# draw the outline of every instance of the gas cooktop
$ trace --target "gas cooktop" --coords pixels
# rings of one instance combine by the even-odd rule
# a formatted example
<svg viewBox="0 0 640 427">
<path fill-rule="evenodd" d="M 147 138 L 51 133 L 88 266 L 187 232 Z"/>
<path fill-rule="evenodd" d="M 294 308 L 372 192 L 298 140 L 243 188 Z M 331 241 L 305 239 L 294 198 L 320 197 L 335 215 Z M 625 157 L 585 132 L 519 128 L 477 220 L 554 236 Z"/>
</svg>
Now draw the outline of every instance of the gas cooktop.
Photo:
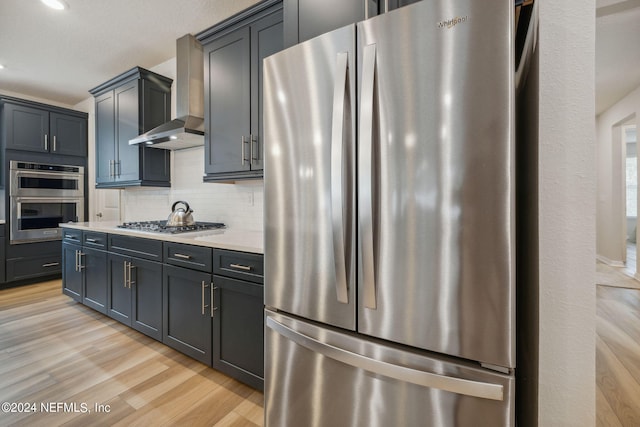
<svg viewBox="0 0 640 427">
<path fill-rule="evenodd" d="M 189 232 L 203 231 L 224 228 L 225 224 L 221 223 L 199 222 L 192 225 L 184 226 L 167 226 L 165 220 L 158 220 L 156 221 L 148 221 L 126 222 L 116 227 L 120 228 L 143 231 L 174 234 Z"/>
</svg>

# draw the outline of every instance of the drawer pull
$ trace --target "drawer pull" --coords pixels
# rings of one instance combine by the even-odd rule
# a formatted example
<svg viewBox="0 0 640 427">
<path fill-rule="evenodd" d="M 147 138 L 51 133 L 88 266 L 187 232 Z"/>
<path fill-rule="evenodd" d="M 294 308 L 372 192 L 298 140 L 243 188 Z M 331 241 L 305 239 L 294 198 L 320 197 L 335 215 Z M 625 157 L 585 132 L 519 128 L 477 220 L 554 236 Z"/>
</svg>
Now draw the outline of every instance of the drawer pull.
<svg viewBox="0 0 640 427">
<path fill-rule="evenodd" d="M 175 253 L 173 256 L 177 258 L 185 259 L 187 260 L 191 259 L 191 256 L 178 253 Z"/>
<path fill-rule="evenodd" d="M 97 240 L 96 239 L 88 238 L 85 240 L 90 243 L 97 243 Z"/>
<path fill-rule="evenodd" d="M 43 268 L 50 267 L 60 266 L 59 265 L 61 264 L 58 262 L 53 262 L 51 263 L 47 263 L 42 265 Z"/>
<path fill-rule="evenodd" d="M 245 271 L 251 271 L 251 267 L 250 266 L 246 266 L 237 264 L 230 264 L 230 267 L 238 269 Z"/>
</svg>

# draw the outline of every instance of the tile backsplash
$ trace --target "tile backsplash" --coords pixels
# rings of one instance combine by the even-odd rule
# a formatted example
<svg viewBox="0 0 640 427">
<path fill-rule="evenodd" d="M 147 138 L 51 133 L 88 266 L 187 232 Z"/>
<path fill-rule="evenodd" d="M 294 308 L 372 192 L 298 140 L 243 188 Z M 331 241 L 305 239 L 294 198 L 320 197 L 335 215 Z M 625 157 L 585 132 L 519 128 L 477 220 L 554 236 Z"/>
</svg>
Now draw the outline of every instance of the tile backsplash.
<svg viewBox="0 0 640 427">
<path fill-rule="evenodd" d="M 129 188 L 122 191 L 122 217 L 126 221 L 166 219 L 170 212 L 171 205 L 178 200 L 186 201 L 194 211 L 193 216 L 196 221 L 223 222 L 230 228 L 260 231 L 263 226 L 263 180 L 238 181 L 234 184 L 202 183 L 204 172 L 204 147 L 198 147 L 172 152 L 171 159 L 172 188 Z"/>
</svg>

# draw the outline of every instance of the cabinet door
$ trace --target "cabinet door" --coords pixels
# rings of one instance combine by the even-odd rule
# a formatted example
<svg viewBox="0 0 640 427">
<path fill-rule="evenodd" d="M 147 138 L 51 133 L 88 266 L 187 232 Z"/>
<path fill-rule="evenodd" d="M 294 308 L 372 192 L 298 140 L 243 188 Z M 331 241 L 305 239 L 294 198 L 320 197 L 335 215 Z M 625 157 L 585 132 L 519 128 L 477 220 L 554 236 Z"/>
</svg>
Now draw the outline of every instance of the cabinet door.
<svg viewBox="0 0 640 427">
<path fill-rule="evenodd" d="M 113 163 L 115 160 L 116 151 L 115 146 L 115 112 L 114 91 L 109 91 L 95 98 L 95 124 L 96 128 L 95 132 L 96 138 L 96 183 L 107 183 L 113 181 Z"/>
<path fill-rule="evenodd" d="M 7 137 L 6 148 L 11 149 L 23 150 L 41 152 L 47 152 L 49 142 L 49 114 L 47 111 L 35 108 L 7 103 L 5 106 Z"/>
<path fill-rule="evenodd" d="M 210 274 L 173 266 L 163 265 L 163 343 L 194 358 L 206 364 L 211 364 L 212 335 L 211 322 L 211 299 L 210 286 L 211 278 Z"/>
<path fill-rule="evenodd" d="M 115 109 L 116 162 L 116 181 L 131 181 L 139 179 L 139 151 L 142 148 L 137 145 L 129 145 L 129 140 L 139 135 L 140 131 L 139 122 L 139 88 L 137 80 L 125 84 L 115 89 L 114 93 Z"/>
<path fill-rule="evenodd" d="M 141 80 L 142 106 L 141 127 L 139 133 L 146 132 L 171 120 L 171 92 L 165 87 L 145 80 Z M 143 145 L 139 146 L 141 161 L 142 175 L 140 179 L 151 182 L 170 182 L 170 151 L 158 148 L 148 147 Z"/>
<path fill-rule="evenodd" d="M 422 0 L 388 0 L 388 10 L 391 10 L 411 4 Z"/>
<path fill-rule="evenodd" d="M 104 314 L 107 312 L 107 292 L 108 284 L 107 279 L 108 275 L 107 270 L 107 253 L 104 251 L 83 247 L 82 249 L 81 264 L 84 268 L 84 276 L 83 303 L 88 306 Z"/>
<path fill-rule="evenodd" d="M 78 253 L 82 250 L 81 246 L 66 243 L 62 243 L 62 263 L 63 267 L 62 272 L 63 293 L 69 296 L 78 302 L 82 302 L 82 289 L 83 275 L 82 270 L 78 269 Z"/>
<path fill-rule="evenodd" d="M 162 340 L 162 264 L 157 262 L 150 261 L 137 258 L 131 258 L 131 270 L 130 277 L 131 281 L 132 313 L 131 326 L 135 329 L 157 340 Z"/>
<path fill-rule="evenodd" d="M 251 25 L 251 134 L 253 138 L 249 149 L 251 170 L 263 170 L 263 152 L 264 148 L 263 131 L 263 98 L 262 94 L 263 70 L 262 63 L 264 58 L 273 54 L 283 49 L 284 44 L 283 39 L 283 26 L 282 9 L 261 19 L 255 23 Z"/>
<path fill-rule="evenodd" d="M 250 142 L 250 77 L 250 27 L 243 27 L 211 42 L 204 47 L 205 78 L 208 88 L 205 87 L 205 127 L 208 131 L 205 135 L 205 173 L 210 174 L 250 170 L 249 160 Z"/>
<path fill-rule="evenodd" d="M 238 379 L 258 389 L 263 389 L 264 318 L 263 289 L 262 285 L 214 275 L 213 280 L 215 296 L 214 301 L 216 310 L 213 320 L 213 367 Z"/>
<path fill-rule="evenodd" d="M 107 315 L 127 325 L 131 326 L 131 291 L 128 284 L 127 275 L 126 262 L 129 262 L 129 258 L 124 256 L 108 253 L 108 288 L 107 311 Z"/>
<path fill-rule="evenodd" d="M 316 0 L 297 0 L 298 6 L 298 30 L 299 42 L 305 41 L 325 33 L 365 19 L 365 4 L 366 0 L 326 0 L 320 2 Z M 373 7 L 370 5 L 370 16 L 376 15 L 371 9 L 376 7 L 375 3 Z"/>
<path fill-rule="evenodd" d="M 50 121 L 50 136 L 49 147 L 51 153 L 62 154 L 77 156 L 87 156 L 87 120 L 83 118 L 59 113 L 52 112 L 49 117 Z"/>
</svg>

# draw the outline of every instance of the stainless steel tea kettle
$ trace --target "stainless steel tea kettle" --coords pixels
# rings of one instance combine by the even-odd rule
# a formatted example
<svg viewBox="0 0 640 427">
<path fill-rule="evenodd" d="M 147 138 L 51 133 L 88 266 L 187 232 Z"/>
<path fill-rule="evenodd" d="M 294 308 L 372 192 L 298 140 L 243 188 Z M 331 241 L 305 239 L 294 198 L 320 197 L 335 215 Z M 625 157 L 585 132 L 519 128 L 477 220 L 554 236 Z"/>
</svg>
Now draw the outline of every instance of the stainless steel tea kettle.
<svg viewBox="0 0 640 427">
<path fill-rule="evenodd" d="M 172 206 L 172 211 L 167 220 L 166 226 L 178 227 L 179 226 L 187 226 L 195 224 L 195 221 L 192 215 L 192 211 L 190 208 L 188 203 L 184 201 L 176 201 Z M 184 209 L 183 207 L 175 208 L 179 204 L 184 204 Z"/>
</svg>

